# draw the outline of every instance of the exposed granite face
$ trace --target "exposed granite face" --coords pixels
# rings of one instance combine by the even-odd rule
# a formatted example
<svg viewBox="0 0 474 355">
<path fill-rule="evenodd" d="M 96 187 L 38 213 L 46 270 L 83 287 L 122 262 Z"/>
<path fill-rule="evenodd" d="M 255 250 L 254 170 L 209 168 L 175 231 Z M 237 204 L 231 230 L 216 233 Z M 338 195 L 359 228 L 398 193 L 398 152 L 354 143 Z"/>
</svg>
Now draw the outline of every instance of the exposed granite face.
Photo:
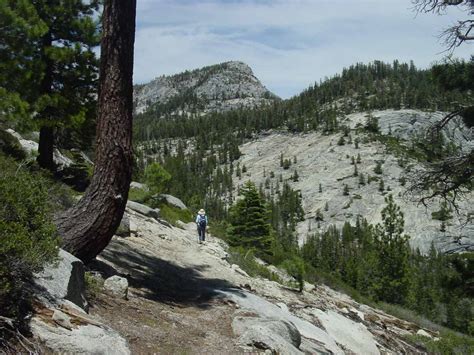
<svg viewBox="0 0 474 355">
<path fill-rule="evenodd" d="M 170 99 L 183 95 L 194 95 L 202 105 L 197 111 L 203 113 L 216 111 L 220 112 L 243 107 L 252 107 L 270 103 L 278 98 L 267 89 L 263 85 L 254 75 L 250 67 L 242 62 L 232 61 L 170 76 L 161 76 L 146 84 L 134 86 L 134 101 L 135 113 L 141 113 L 146 111 L 148 107 L 154 103 L 167 103 Z M 194 109 L 189 106 L 189 110 Z"/>
<path fill-rule="evenodd" d="M 416 160 L 409 160 L 403 168 L 398 158 L 388 152 L 385 146 L 378 142 L 369 142 L 364 134 L 351 131 L 352 145 L 347 142 L 343 145 L 337 145 L 342 133 L 324 135 L 320 133 L 294 134 L 283 132 L 268 132 L 241 146 L 240 150 L 243 154 L 239 161 L 241 168 L 244 164 L 248 171 L 240 178 L 233 176 L 235 188 L 250 179 L 258 185 L 262 184 L 266 193 L 276 192 L 277 183 L 282 188 L 283 184 L 280 180 L 288 182 L 293 189 L 301 191 L 306 220 L 299 223 L 297 229 L 300 242 L 304 241 L 308 235 L 324 230 L 333 223 L 341 228 L 345 221 L 355 223 L 357 216 L 362 216 L 373 224 L 381 222 L 381 211 L 385 205 L 384 198 L 391 193 L 404 214 L 405 231 L 411 238 L 411 245 L 427 253 L 433 241 L 440 250 L 447 252 L 460 252 L 474 249 L 474 225 L 466 222 L 472 210 L 473 193 L 459 201 L 459 214 L 452 212 L 452 218 L 446 221 L 445 231 L 441 230 L 441 221 L 432 218 L 432 213 L 440 210 L 439 201 L 432 201 L 425 207 L 415 198 L 405 193 L 410 183 L 410 174 L 407 167 L 413 171 L 422 167 Z M 386 110 L 371 113 L 378 119 L 382 133 L 391 134 L 406 139 L 422 132 L 426 127 L 442 117 L 442 113 L 428 113 L 412 110 Z M 447 128 L 446 137 L 464 148 L 472 147 L 472 140 L 469 140 L 469 132 L 457 122 Z M 358 123 L 364 124 L 366 113 L 347 115 L 343 122 L 354 129 Z M 357 165 L 358 175 L 364 174 L 365 185 L 360 184 L 359 176 L 354 176 L 355 167 L 352 163 L 352 156 L 356 161 L 359 154 L 361 158 Z M 280 154 L 293 162 L 287 171 L 280 166 Z M 378 161 L 382 162 L 382 174 L 376 174 L 374 170 Z M 298 181 L 294 182 L 292 178 L 295 169 L 299 175 Z M 318 222 L 316 218 L 318 211 L 323 214 L 323 220 Z M 379 180 L 366 184 L 369 175 Z M 380 180 L 384 180 L 384 192 L 380 191 Z M 356 149 L 354 142 L 357 137 L 361 141 Z M 348 195 L 343 194 L 345 184 L 349 189 Z"/>
<path fill-rule="evenodd" d="M 397 110 L 389 109 L 391 110 L 373 111 L 370 115 L 378 119 L 380 130 L 384 135 L 391 135 L 406 140 L 410 140 L 423 137 L 430 132 L 429 128 L 446 116 L 446 112 L 426 112 L 409 109 Z M 443 135 L 446 142 L 451 142 L 464 151 L 469 151 L 474 148 L 474 131 L 466 127 L 461 117 L 457 116 L 448 123 L 442 130 Z M 356 113 L 346 116 L 346 123 L 349 127 L 354 128 L 358 125 L 364 125 L 367 119 L 368 113 Z"/>
</svg>

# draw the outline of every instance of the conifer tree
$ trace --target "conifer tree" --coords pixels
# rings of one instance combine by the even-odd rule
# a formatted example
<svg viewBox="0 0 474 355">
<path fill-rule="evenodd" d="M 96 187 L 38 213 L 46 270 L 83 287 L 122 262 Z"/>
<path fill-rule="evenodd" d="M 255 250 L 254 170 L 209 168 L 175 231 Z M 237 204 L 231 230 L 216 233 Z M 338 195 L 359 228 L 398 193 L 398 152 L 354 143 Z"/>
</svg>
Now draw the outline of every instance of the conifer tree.
<svg viewBox="0 0 474 355">
<path fill-rule="evenodd" d="M 373 171 L 374 171 L 375 174 L 381 175 L 383 172 L 382 167 L 382 163 L 381 161 L 377 161 Z"/>
<path fill-rule="evenodd" d="M 270 225 L 267 221 L 267 210 L 263 200 L 260 196 L 254 184 L 250 180 L 244 184 L 240 191 L 243 198 L 239 200 L 230 208 L 229 215 L 230 226 L 228 231 L 229 237 L 229 243 L 233 246 L 240 246 L 246 249 L 254 249 L 257 255 L 266 256 L 271 256 L 271 249 L 274 237 L 271 235 Z"/>
<path fill-rule="evenodd" d="M 383 193 L 384 189 L 385 191 L 384 180 L 382 179 L 380 179 L 379 186 L 378 190 Z"/>
<path fill-rule="evenodd" d="M 35 68 L 30 73 L 28 82 L 23 84 L 29 86 L 20 89 L 30 93 L 27 99 L 30 105 L 30 113 L 35 115 L 36 124 L 40 127 L 40 134 L 38 150 L 38 162 L 42 167 L 54 170 L 53 154 L 56 132 L 59 127 L 63 129 L 73 127 L 81 133 L 67 137 L 78 141 L 83 140 L 85 135 L 92 140 L 95 129 L 94 121 L 97 86 L 98 62 L 92 49 L 99 44 L 98 25 L 93 16 L 98 7 L 98 2 L 77 0 L 68 1 L 50 0 L 39 0 L 37 1 L 23 1 L 19 4 L 31 3 L 35 11 L 31 13 L 33 19 L 41 24 L 42 30 L 40 36 L 31 36 L 25 35 L 24 43 L 18 45 L 24 48 L 35 48 L 34 51 L 28 50 L 26 61 L 31 62 L 27 67 Z M 21 62 L 25 58 L 17 58 Z"/>
<path fill-rule="evenodd" d="M 34 6 L 30 1 L 0 0 L 0 99 L 0 119 L 9 121 L 15 125 L 28 126 L 30 123 L 31 105 L 37 95 L 34 80 L 36 73 L 41 71 L 38 61 L 31 60 L 37 50 L 36 44 L 47 29 L 46 24 L 40 19 Z"/>
<path fill-rule="evenodd" d="M 292 177 L 293 182 L 298 182 L 299 178 L 299 176 L 296 169 L 295 169 L 294 173 Z"/>
<path fill-rule="evenodd" d="M 379 257 L 378 268 L 378 276 L 376 284 L 376 292 L 379 299 L 389 302 L 396 303 L 401 303 L 404 299 L 408 290 L 409 258 L 410 250 L 408 242 L 409 238 L 404 232 L 404 218 L 399 206 L 396 205 L 391 194 L 385 198 L 386 206 L 381 212 L 383 224 L 378 224 L 375 230 L 376 240 Z"/>
<path fill-rule="evenodd" d="M 106 0 L 104 4 L 103 23 L 103 35 L 101 47 L 101 87 L 99 98 L 97 150 L 94 173 L 89 188 L 77 204 L 57 218 L 56 223 L 64 242 L 63 247 L 83 261 L 88 262 L 97 256 L 108 244 L 120 223 L 125 209 L 131 179 L 133 158 L 132 149 L 132 123 L 133 85 L 132 81 L 135 28 L 136 0 Z"/>
</svg>

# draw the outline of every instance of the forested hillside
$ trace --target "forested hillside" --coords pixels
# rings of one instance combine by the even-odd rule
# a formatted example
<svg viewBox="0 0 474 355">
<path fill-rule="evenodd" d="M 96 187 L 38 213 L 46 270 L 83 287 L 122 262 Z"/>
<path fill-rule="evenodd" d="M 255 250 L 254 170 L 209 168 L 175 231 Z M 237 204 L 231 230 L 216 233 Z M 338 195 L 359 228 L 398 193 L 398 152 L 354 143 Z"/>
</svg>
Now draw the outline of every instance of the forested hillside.
<svg viewBox="0 0 474 355">
<path fill-rule="evenodd" d="M 472 353 L 474 329 L 474 252 L 473 195 L 474 58 L 468 61 L 448 59 L 428 69 L 419 69 L 412 63 L 358 63 L 329 78 L 321 80 L 294 97 L 283 101 L 267 89 L 244 62 L 230 61 L 156 79 L 133 87 L 136 0 L 81 1 L 0 0 L 0 353 L 39 353 L 43 344 L 53 352 L 110 352 L 109 344 L 124 348 L 116 353 L 129 353 L 126 337 L 141 352 L 182 348 L 179 339 L 197 343 L 187 349 L 223 350 L 269 348 L 253 335 L 274 341 L 274 325 L 294 353 L 341 352 L 431 351 L 442 353 Z M 194 217 L 200 208 L 206 209 L 210 230 L 205 243 L 195 243 Z M 88 301 L 110 319 L 110 326 L 89 316 Z M 249 318 L 245 334 L 236 335 L 243 317 Z M 384 314 L 380 309 L 415 322 L 416 326 Z M 70 340 L 86 351 L 66 350 Z M 466 4 L 472 12 L 472 2 L 454 0 L 453 5 Z M 448 3 L 426 1 L 435 9 Z M 104 294 L 109 279 L 116 283 Z M 254 334 L 264 326 L 269 334 Z M 351 296 L 330 290 L 326 284 Z M 100 68 L 97 47 L 100 42 Z M 121 337 L 112 328 L 121 329 Z"/>
<path fill-rule="evenodd" d="M 342 281 L 371 299 L 399 304 L 419 312 L 432 319 L 469 333 L 472 295 L 468 284 L 472 278 L 461 265 L 470 265 L 470 254 L 447 258 L 429 246 L 436 239 L 436 249 L 449 244 L 445 250 L 456 250 L 455 239 L 460 243 L 459 251 L 471 248 L 472 229 L 454 219 L 452 208 L 437 202 L 426 211 L 404 195 L 410 185 L 409 176 L 423 165 L 472 149 L 465 117 L 451 122 L 448 129 L 437 136 L 437 144 L 427 138 L 425 132 L 448 112 L 473 102 L 472 94 L 456 85 L 439 85 L 447 71 L 457 71 L 466 76 L 473 63 L 455 63 L 421 71 L 411 64 L 398 63 L 388 64 L 377 61 L 369 64 L 358 64 L 343 70 L 342 74 L 315 84 L 298 96 L 263 107 L 195 115 L 181 114 L 153 115 L 152 111 L 137 115 L 135 122 L 138 173 L 155 160 L 173 177 L 164 189 L 182 198 L 194 210 L 204 206 L 213 220 L 213 232 L 221 236 L 244 254 L 249 251 L 274 264 L 282 265 L 298 279 L 318 277 Z M 461 219 L 469 218 L 468 204 L 461 202 Z M 416 302 L 416 294 L 421 288 L 425 294 L 423 302 Z M 420 247 L 426 256 L 421 255 L 414 247 Z"/>
<path fill-rule="evenodd" d="M 168 115 L 157 114 L 152 110 L 135 116 L 135 136 L 138 141 L 153 139 L 176 137 L 184 138 L 207 136 L 206 140 L 211 143 L 231 132 L 240 138 L 250 137 L 253 133 L 268 129 L 285 128 L 292 132 L 302 132 L 318 129 L 331 132 L 338 128 L 338 118 L 345 114 L 369 110 L 410 108 L 437 111 L 449 111 L 455 104 L 472 101 L 472 96 L 461 91 L 455 87 L 441 88 L 433 77 L 433 71 L 417 69 L 413 63 L 407 64 L 396 61 L 392 64 L 376 61 L 369 64 L 357 64 L 343 70 L 341 74 L 315 84 L 300 94 L 288 100 L 274 102 L 270 107 L 236 110 L 224 113 L 215 113 L 197 117 L 189 117 L 170 110 L 164 110 Z"/>
<path fill-rule="evenodd" d="M 170 189 L 192 205 L 200 204 L 205 200 L 214 202 L 209 204 L 220 204 L 219 200 L 231 184 L 231 175 L 236 167 L 232 162 L 239 158 L 240 154 L 238 146 L 258 133 L 272 129 L 297 133 L 319 131 L 327 134 L 348 130 L 343 120 L 348 113 L 374 110 L 410 108 L 431 111 L 449 111 L 461 103 L 473 102 L 472 94 L 453 87 L 444 88 L 434 79 L 432 70 L 418 70 L 413 63 L 407 64 L 396 61 L 392 64 L 376 61 L 369 64 L 358 64 L 343 70 L 342 74 L 316 84 L 299 95 L 288 100 L 272 102 L 271 106 L 249 109 L 238 109 L 227 112 L 212 112 L 205 115 L 191 115 L 168 111 L 163 115 L 150 110 L 135 117 L 134 127 L 137 161 L 137 179 L 148 162 L 158 159 L 173 175 L 179 177 Z M 220 164 L 229 164 L 225 167 L 216 168 Z M 420 150 L 425 149 L 426 144 L 421 144 Z M 222 212 L 214 211 L 219 216 Z"/>
</svg>

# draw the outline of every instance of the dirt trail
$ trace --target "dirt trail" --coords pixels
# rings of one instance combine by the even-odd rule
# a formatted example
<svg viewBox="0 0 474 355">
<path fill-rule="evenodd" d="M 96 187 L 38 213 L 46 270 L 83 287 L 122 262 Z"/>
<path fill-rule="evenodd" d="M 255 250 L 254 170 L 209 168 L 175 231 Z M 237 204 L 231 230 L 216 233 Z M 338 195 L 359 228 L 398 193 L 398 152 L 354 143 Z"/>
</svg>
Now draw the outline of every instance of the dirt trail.
<svg viewBox="0 0 474 355">
<path fill-rule="evenodd" d="M 223 299 L 217 291 L 237 287 L 239 279 L 238 275 L 233 275 L 229 265 L 218 256 L 214 255 L 213 245 L 218 242 L 210 236 L 206 245 L 198 245 L 191 226 L 186 230 L 179 230 L 160 225 L 155 222 L 140 219 L 140 231 L 137 237 L 121 238 L 114 238 L 97 262 L 90 265 L 92 270 L 98 270 L 106 277 L 116 274 L 127 278 L 130 284 L 129 300 L 121 300 L 101 295 L 92 307 L 91 312 L 100 316 L 129 341 L 132 354 L 197 354 L 202 353 L 221 354 L 226 353 L 233 354 L 243 352 L 236 346 L 231 324 L 235 305 Z M 224 268 L 229 270 L 223 273 Z"/>
</svg>

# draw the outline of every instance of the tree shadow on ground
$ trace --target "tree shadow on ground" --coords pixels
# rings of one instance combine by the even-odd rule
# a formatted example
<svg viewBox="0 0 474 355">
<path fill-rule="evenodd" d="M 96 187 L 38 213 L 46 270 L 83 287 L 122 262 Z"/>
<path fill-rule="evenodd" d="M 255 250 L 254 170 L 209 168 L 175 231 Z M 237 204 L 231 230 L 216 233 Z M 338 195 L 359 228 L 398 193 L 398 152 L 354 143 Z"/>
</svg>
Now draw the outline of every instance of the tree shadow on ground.
<svg viewBox="0 0 474 355">
<path fill-rule="evenodd" d="M 240 293 L 245 297 L 243 292 L 226 280 L 214 278 L 205 278 L 200 272 L 210 266 L 202 265 L 191 268 L 179 266 L 173 263 L 121 245 L 115 245 L 111 244 L 100 254 L 107 262 L 96 260 L 88 264 L 89 268 L 100 272 L 106 278 L 116 274 L 127 278 L 130 286 L 140 291 L 141 296 L 150 300 L 181 306 L 195 306 L 201 308 L 208 308 L 214 300 L 223 298 L 223 294 L 219 290 L 225 290 Z"/>
</svg>

